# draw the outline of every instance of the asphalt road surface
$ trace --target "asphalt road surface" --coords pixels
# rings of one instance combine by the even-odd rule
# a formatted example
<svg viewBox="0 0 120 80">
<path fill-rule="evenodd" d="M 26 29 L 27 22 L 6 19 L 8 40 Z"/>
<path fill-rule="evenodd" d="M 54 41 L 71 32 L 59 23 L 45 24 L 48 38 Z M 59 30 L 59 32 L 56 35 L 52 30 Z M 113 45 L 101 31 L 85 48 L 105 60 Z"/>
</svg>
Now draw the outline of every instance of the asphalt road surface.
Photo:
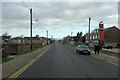
<svg viewBox="0 0 120 80">
<path fill-rule="evenodd" d="M 112 64 L 106 62 L 102 60 L 96 58 L 92 56 L 86 55 L 82 55 L 76 54 L 75 49 L 72 48 L 59 43 L 56 43 L 44 54 L 34 63 L 28 68 L 20 75 L 19 74 L 18 78 L 117 78 L 118 76 L 118 67 Z"/>
</svg>

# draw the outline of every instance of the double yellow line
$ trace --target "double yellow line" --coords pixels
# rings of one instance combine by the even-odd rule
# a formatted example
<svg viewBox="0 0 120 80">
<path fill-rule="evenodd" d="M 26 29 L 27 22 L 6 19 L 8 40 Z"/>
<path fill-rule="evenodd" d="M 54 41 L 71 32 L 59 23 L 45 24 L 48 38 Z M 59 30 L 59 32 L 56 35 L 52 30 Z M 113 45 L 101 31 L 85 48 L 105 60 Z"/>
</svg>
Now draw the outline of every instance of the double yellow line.
<svg viewBox="0 0 120 80">
<path fill-rule="evenodd" d="M 22 68 L 12 76 L 9 78 L 12 80 L 16 79 L 21 73 L 22 73 L 30 66 L 39 58 L 46 52 L 50 49 L 49 48 L 47 49 L 35 58 L 32 60 Z"/>
<path fill-rule="evenodd" d="M 112 61 L 105 58 L 92 55 L 90 55 L 98 59 L 103 60 L 106 62 L 110 63 L 116 66 L 120 67 L 120 65 L 116 63 L 112 62 Z"/>
</svg>

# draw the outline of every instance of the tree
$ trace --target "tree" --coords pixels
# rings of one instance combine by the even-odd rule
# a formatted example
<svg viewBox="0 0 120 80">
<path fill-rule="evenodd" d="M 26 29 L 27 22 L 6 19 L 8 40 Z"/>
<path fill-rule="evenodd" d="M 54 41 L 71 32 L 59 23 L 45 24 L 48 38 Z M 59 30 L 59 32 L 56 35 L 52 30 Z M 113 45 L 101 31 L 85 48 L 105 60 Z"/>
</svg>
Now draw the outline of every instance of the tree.
<svg viewBox="0 0 120 80">
<path fill-rule="evenodd" d="M 79 35 L 80 35 L 81 38 L 83 33 L 82 32 L 82 30 Z"/>
<path fill-rule="evenodd" d="M 82 38 L 82 42 L 85 43 L 86 38 L 85 34 Z"/>
<path fill-rule="evenodd" d="M 2 36 L 8 36 L 8 33 L 6 31 L 5 34 L 4 32 Z"/>
</svg>

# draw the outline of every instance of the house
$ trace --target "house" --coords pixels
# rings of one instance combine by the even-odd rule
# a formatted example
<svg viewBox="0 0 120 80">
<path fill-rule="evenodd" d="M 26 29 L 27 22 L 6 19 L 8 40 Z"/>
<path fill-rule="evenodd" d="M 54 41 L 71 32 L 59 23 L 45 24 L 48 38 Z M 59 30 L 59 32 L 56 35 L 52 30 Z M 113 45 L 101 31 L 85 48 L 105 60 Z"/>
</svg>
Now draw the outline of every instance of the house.
<svg viewBox="0 0 120 80">
<path fill-rule="evenodd" d="M 76 36 L 72 36 L 74 37 L 70 37 L 70 45 L 74 45 L 76 42 L 75 43 L 76 39 Z"/>
<path fill-rule="evenodd" d="M 5 35 L 4 36 L 3 34 L 2 39 L 3 44 L 7 44 L 8 41 L 11 40 L 11 36 Z"/>
<path fill-rule="evenodd" d="M 71 40 L 69 35 L 63 38 L 63 44 L 70 44 L 70 42 Z"/>
<path fill-rule="evenodd" d="M 44 37 L 40 37 L 41 39 L 41 43 L 42 41 L 43 45 L 46 45 L 48 41 L 48 45 L 49 44 L 51 43 L 51 39 L 49 38 Z"/>
<path fill-rule="evenodd" d="M 13 37 L 15 38 L 11 38 L 12 42 L 17 43 L 19 44 L 24 43 L 24 38 L 18 37 Z"/>
<path fill-rule="evenodd" d="M 117 47 L 115 46 L 119 45 L 120 34 L 119 36 L 120 33 L 120 29 L 119 29 L 115 26 L 111 26 L 113 27 L 106 28 L 103 30 L 104 34 L 104 45 L 107 44 L 112 44 L 113 47 Z M 94 31 L 90 33 L 90 44 L 99 44 L 99 29 L 95 29 Z M 84 42 L 88 43 L 88 33 L 86 36 L 86 41 Z"/>
<path fill-rule="evenodd" d="M 36 37 L 32 37 L 32 43 L 41 43 L 41 39 Z M 24 43 L 26 43 L 30 44 L 31 42 L 31 37 L 24 37 Z"/>
<path fill-rule="evenodd" d="M 41 43 L 41 37 L 40 39 L 39 35 L 34 36 L 36 37 L 32 37 L 32 43 Z M 29 44 L 31 43 L 31 37 L 24 37 L 24 43 Z"/>
</svg>

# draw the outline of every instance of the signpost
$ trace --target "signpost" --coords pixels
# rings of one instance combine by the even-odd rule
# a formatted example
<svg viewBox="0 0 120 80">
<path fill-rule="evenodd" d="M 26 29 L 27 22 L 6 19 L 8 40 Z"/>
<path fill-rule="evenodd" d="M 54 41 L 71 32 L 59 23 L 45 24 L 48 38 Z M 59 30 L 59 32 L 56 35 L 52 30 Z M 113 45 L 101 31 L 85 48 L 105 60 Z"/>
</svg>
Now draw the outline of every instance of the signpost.
<svg viewBox="0 0 120 80">
<path fill-rule="evenodd" d="M 102 45 L 104 44 L 104 34 L 103 30 L 104 26 L 103 22 L 101 21 L 99 25 L 99 44 Z"/>
</svg>

